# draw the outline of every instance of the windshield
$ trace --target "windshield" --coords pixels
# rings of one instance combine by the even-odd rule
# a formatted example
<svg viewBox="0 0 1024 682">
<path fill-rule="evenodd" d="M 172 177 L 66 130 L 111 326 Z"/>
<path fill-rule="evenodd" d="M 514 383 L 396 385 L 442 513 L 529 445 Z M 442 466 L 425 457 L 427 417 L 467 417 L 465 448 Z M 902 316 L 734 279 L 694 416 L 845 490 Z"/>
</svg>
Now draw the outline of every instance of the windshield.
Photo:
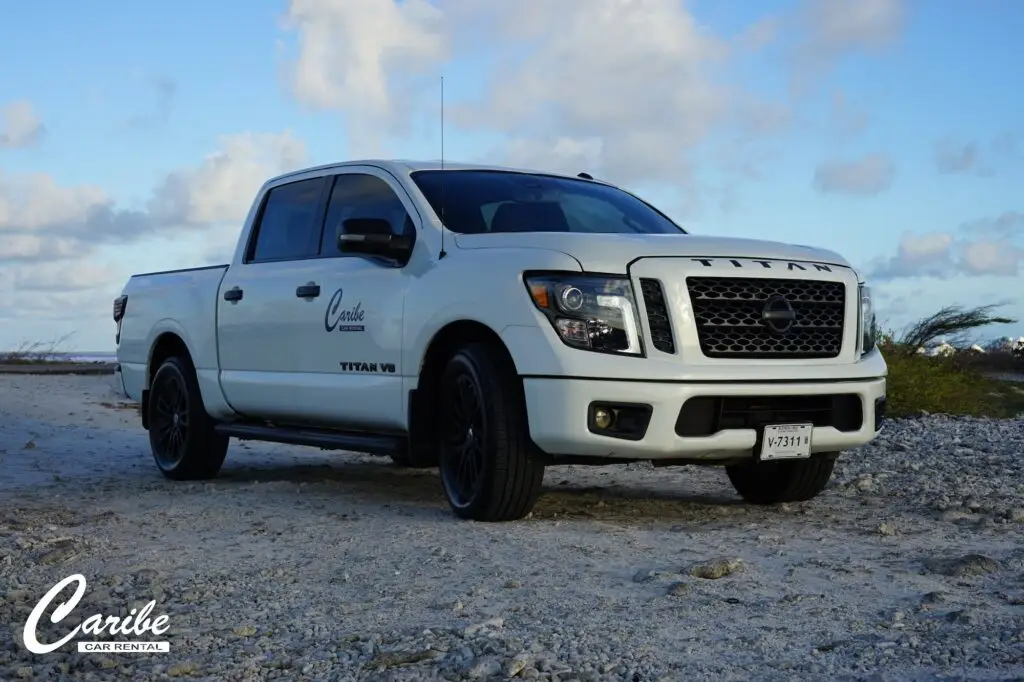
<svg viewBox="0 0 1024 682">
<path fill-rule="evenodd" d="M 642 234 L 681 234 L 686 232 L 648 204 L 624 191 L 596 182 L 554 176 L 506 171 L 475 170 L 415 171 L 412 178 L 436 213 L 450 230 L 465 234 L 515 232 L 548 232 Z"/>
</svg>

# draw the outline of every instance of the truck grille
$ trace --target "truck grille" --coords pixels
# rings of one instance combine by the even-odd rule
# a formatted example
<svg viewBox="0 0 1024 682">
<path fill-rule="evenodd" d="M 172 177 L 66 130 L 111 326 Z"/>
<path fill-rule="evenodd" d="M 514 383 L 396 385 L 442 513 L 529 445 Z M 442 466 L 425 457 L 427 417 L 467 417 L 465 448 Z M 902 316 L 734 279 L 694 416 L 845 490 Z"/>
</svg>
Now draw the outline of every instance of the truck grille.
<svg viewBox="0 0 1024 682">
<path fill-rule="evenodd" d="M 660 281 L 653 279 L 641 278 L 640 283 L 654 348 L 662 352 L 674 354 L 675 350 L 674 340 L 668 314 L 668 309 Z"/>
<path fill-rule="evenodd" d="M 686 281 L 693 308 L 700 346 L 705 356 L 715 358 L 836 358 L 842 350 L 845 314 L 845 286 L 842 282 L 805 280 L 720 277 L 688 277 Z"/>
</svg>

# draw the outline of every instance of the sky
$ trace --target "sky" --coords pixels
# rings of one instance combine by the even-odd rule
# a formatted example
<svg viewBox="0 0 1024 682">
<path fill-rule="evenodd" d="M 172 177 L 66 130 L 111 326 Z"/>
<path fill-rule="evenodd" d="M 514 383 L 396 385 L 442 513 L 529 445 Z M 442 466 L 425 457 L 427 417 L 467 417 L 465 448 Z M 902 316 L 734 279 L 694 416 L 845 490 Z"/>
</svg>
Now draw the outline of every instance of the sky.
<svg viewBox="0 0 1024 682">
<path fill-rule="evenodd" d="M 649 199 L 693 233 L 774 240 L 825 247 L 845 255 L 875 292 L 881 325 L 895 330 L 946 305 L 1000 305 L 999 312 L 1023 322 L 984 329 L 985 336 L 1024 336 L 1024 88 L 1020 88 L 1024 4 L 1013 0 L 316 0 L 249 0 L 245 3 L 51 0 L 7 5 L 0 23 L 0 351 L 36 342 L 78 352 L 114 350 L 113 300 L 133 273 L 227 262 L 254 193 L 267 177 L 310 165 L 359 158 L 440 158 L 441 76 L 444 80 L 445 160 L 592 173 Z"/>
</svg>

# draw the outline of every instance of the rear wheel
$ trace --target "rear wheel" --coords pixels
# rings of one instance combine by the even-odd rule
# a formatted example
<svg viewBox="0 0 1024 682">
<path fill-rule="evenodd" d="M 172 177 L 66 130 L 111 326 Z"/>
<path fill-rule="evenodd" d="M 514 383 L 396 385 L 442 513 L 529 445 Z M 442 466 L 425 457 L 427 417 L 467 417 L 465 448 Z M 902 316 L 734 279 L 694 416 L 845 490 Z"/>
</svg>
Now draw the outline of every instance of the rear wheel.
<svg viewBox="0 0 1024 682">
<path fill-rule="evenodd" d="M 757 504 L 772 504 L 805 501 L 812 499 L 824 490 L 830 479 L 839 453 L 821 453 L 809 459 L 762 462 L 753 461 L 738 465 L 726 466 L 727 474 L 734 488 L 746 501 Z"/>
<path fill-rule="evenodd" d="M 541 491 L 545 465 L 534 456 L 534 447 L 529 437 L 524 400 L 513 370 L 497 350 L 485 343 L 470 343 L 458 350 L 449 361 L 441 377 L 439 393 L 439 466 L 442 483 L 451 507 L 459 517 L 481 521 L 503 521 L 520 519 L 531 511 Z"/>
<path fill-rule="evenodd" d="M 213 421 L 205 411 L 194 368 L 188 360 L 178 357 L 172 357 L 165 360 L 155 374 L 149 390 L 148 407 L 149 436 L 154 459 L 163 476 L 175 480 L 199 480 L 212 478 L 217 475 L 225 459 L 229 438 L 214 432 Z"/>
</svg>

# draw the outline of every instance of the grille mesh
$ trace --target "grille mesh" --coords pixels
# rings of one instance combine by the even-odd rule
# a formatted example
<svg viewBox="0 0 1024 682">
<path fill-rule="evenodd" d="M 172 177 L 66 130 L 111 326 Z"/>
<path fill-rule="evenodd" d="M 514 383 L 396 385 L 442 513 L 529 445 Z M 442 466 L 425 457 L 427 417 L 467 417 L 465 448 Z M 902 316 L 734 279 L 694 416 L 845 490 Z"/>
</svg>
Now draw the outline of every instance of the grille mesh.
<svg viewBox="0 0 1024 682">
<path fill-rule="evenodd" d="M 842 350 L 845 304 L 845 285 L 841 282 L 806 280 L 717 277 L 688 277 L 686 281 L 694 312 L 700 346 L 705 356 L 723 358 L 829 358 L 838 356 Z M 768 300 L 776 296 L 784 297 L 794 309 L 795 319 L 789 331 L 777 332 L 762 321 L 762 313 Z"/>
<path fill-rule="evenodd" d="M 655 279 L 640 278 L 640 284 L 652 337 L 652 343 L 655 349 L 666 353 L 675 354 L 674 340 L 669 320 L 668 311 L 661 283 Z"/>
</svg>

